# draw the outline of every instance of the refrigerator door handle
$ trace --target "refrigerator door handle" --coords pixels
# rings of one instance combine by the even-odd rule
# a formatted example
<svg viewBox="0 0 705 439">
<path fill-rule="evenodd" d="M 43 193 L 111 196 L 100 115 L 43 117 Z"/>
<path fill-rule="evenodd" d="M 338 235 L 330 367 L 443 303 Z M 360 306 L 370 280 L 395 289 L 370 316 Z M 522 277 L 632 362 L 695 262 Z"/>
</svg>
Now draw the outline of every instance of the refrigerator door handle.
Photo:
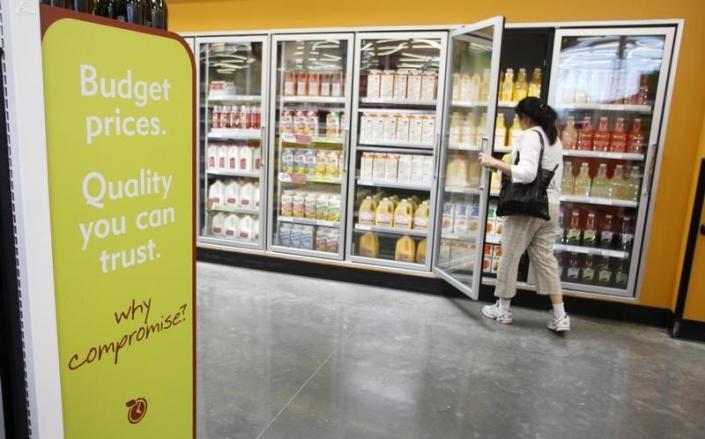
<svg viewBox="0 0 705 439">
<path fill-rule="evenodd" d="M 266 143 L 265 141 L 266 139 L 266 125 L 262 124 L 260 130 L 260 143 L 261 169 L 264 170 L 267 168 L 267 163 L 268 161 L 267 154 L 264 153 L 264 147 Z"/>
<path fill-rule="evenodd" d="M 441 134 L 437 132 L 434 147 L 434 161 L 432 181 L 436 181 L 438 179 L 439 173 L 441 150 Z M 448 137 L 448 134 L 444 135 Z"/>
<path fill-rule="evenodd" d="M 655 174 L 656 159 L 654 158 L 645 170 L 643 181 L 642 196 L 650 196 L 652 188 L 653 180 L 654 172 Z M 649 150 L 654 150 L 658 144 L 653 143 L 649 145 Z"/>
<path fill-rule="evenodd" d="M 485 190 L 485 183 L 490 184 L 489 180 L 491 177 L 491 171 L 487 168 L 483 167 L 482 172 L 483 172 L 483 176 L 480 188 L 481 192 Z M 489 151 L 489 138 L 486 136 L 482 136 L 481 150 L 483 154 L 490 155 L 492 151 Z"/>
<path fill-rule="evenodd" d="M 487 136 L 483 136 L 482 139 L 481 150 L 483 153 L 484 154 L 491 154 L 491 151 L 488 150 L 489 143 L 489 139 Z"/>
</svg>

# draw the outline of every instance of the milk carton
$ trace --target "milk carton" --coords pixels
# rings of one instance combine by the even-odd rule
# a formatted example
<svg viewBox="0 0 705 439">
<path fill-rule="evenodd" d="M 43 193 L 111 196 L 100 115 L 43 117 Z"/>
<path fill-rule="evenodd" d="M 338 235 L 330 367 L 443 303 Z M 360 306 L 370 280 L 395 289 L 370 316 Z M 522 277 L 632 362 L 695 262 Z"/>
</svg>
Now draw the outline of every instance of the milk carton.
<svg viewBox="0 0 705 439">
<path fill-rule="evenodd" d="M 452 202 L 447 202 L 443 204 L 442 221 L 442 233 L 445 234 L 453 233 L 454 227 L 454 217 L 455 207 Z"/>
<path fill-rule="evenodd" d="M 399 154 L 387 154 L 387 157 L 385 161 L 385 170 L 384 181 L 391 183 L 397 182 L 398 168 Z"/>
<path fill-rule="evenodd" d="M 422 178 L 421 180 L 424 185 L 431 185 L 432 178 L 433 174 L 433 156 L 423 156 L 423 163 Z"/>
<path fill-rule="evenodd" d="M 374 158 L 373 154 L 368 152 L 364 152 L 361 157 L 360 174 L 360 179 L 364 181 L 373 181 L 373 166 Z"/>
<path fill-rule="evenodd" d="M 383 182 L 385 178 L 386 172 L 386 161 L 387 155 L 380 153 L 375 153 L 373 161 L 373 175 L 372 180 L 376 182 Z"/>
<path fill-rule="evenodd" d="M 468 236 L 469 232 L 471 211 L 470 205 L 466 203 L 458 203 L 455 205 L 454 220 L 454 226 L 453 231 L 454 233 L 464 237 Z"/>
<path fill-rule="evenodd" d="M 425 163 L 424 156 L 420 155 L 413 155 L 411 163 L 411 181 L 417 184 L 422 184 L 424 177 L 424 167 Z"/>
<path fill-rule="evenodd" d="M 412 182 L 411 175 L 412 160 L 412 156 L 408 154 L 399 154 L 398 165 L 397 182 L 407 184 Z"/>
<path fill-rule="evenodd" d="M 239 228 L 239 239 L 246 241 L 251 241 L 254 239 L 253 218 L 249 215 L 244 215 L 240 221 Z"/>
<path fill-rule="evenodd" d="M 292 247 L 291 233 L 292 229 L 292 223 L 281 223 L 279 230 L 279 244 L 286 247 Z"/>
</svg>

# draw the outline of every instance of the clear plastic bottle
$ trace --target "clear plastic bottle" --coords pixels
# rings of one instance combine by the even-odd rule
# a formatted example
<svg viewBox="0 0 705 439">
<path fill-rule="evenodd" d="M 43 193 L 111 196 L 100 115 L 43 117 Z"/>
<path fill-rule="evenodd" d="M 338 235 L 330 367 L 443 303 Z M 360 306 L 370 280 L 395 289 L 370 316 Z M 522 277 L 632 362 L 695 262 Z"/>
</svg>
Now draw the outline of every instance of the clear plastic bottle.
<svg viewBox="0 0 705 439">
<path fill-rule="evenodd" d="M 536 97 L 540 97 L 541 92 L 542 76 L 542 72 L 541 68 L 535 68 L 532 74 L 531 81 L 528 88 L 528 96 Z"/>
<path fill-rule="evenodd" d="M 595 281 L 595 269 L 594 256 L 590 255 L 586 255 L 584 263 L 582 269 L 581 282 L 585 284 L 593 284 Z"/>
<path fill-rule="evenodd" d="M 580 278 L 580 262 L 579 264 L 578 254 L 572 252 L 569 257 L 569 262 L 566 271 L 566 280 L 569 282 L 578 282 Z"/>
<path fill-rule="evenodd" d="M 489 98 L 489 94 L 491 74 L 490 69 L 483 69 L 481 77 L 480 90 L 480 94 L 479 98 L 480 102 L 487 102 Z"/>
<path fill-rule="evenodd" d="M 642 131 L 642 120 L 639 118 L 635 118 L 633 122 L 632 129 L 627 138 L 627 144 L 626 148 L 628 153 L 642 153 L 645 146 L 645 137 Z"/>
<path fill-rule="evenodd" d="M 576 208 L 571 211 L 571 216 L 569 226 L 567 230 L 566 237 L 566 243 L 569 245 L 578 245 L 581 243 L 582 235 L 582 231 L 580 223 L 580 213 Z"/>
<path fill-rule="evenodd" d="M 589 164 L 586 162 L 582 162 L 579 173 L 575 179 L 574 190 L 574 195 L 588 197 L 591 192 L 592 180 L 589 174 Z"/>
<path fill-rule="evenodd" d="M 572 161 L 565 161 L 564 164 L 563 174 L 561 188 L 563 194 L 568 195 L 575 195 L 575 184 L 576 178 L 573 173 Z"/>
<path fill-rule="evenodd" d="M 625 123 L 623 117 L 617 117 L 615 124 L 615 128 L 612 132 L 610 136 L 610 145 L 609 150 L 612 152 L 626 152 L 627 135 L 625 131 Z"/>
<path fill-rule="evenodd" d="M 495 135 L 495 147 L 505 147 L 506 145 L 507 129 L 505 123 L 505 118 L 502 112 L 498 113 L 496 118 Z"/>
<path fill-rule="evenodd" d="M 629 259 L 622 259 L 619 263 L 617 269 L 615 273 L 615 281 L 614 283 L 616 288 L 626 289 L 628 285 L 629 273 Z"/>
<path fill-rule="evenodd" d="M 612 214 L 606 214 L 603 219 L 600 229 L 599 246 L 602 248 L 608 249 L 613 248 L 616 228 L 614 218 Z"/>
<path fill-rule="evenodd" d="M 608 198 L 621 200 L 625 199 L 626 186 L 626 182 L 624 173 L 624 169 L 623 165 L 619 164 L 615 166 L 615 167 L 609 188 Z"/>
<path fill-rule="evenodd" d="M 512 96 L 512 101 L 517 102 L 524 98 L 528 96 L 528 89 L 529 85 L 527 81 L 527 73 L 525 68 L 520 68 L 518 73 L 517 80 L 514 85 Z"/>
<path fill-rule="evenodd" d="M 561 134 L 561 141 L 565 149 L 571 149 L 571 150 L 576 148 L 578 133 L 575 127 L 575 121 L 574 116 L 570 115 L 567 119 L 566 126 Z"/>
<path fill-rule="evenodd" d="M 608 117 L 600 117 L 597 130 L 593 133 L 593 150 L 598 151 L 605 152 L 609 151 L 610 137 Z"/>
<path fill-rule="evenodd" d="M 626 251 L 631 251 L 633 244 L 634 238 L 633 221 L 631 217 L 625 216 L 622 220 L 622 224 L 620 236 L 620 246 L 621 250 Z"/>
<path fill-rule="evenodd" d="M 590 193 L 590 197 L 605 198 L 609 198 L 610 185 L 610 181 L 607 175 L 607 163 L 600 163 L 597 174 L 592 182 L 592 187 Z"/>
<path fill-rule="evenodd" d="M 578 131 L 576 149 L 581 150 L 593 150 L 593 135 L 592 122 L 590 117 L 586 116 L 583 120 L 582 125 Z"/>
<path fill-rule="evenodd" d="M 514 72 L 512 68 L 507 68 L 502 85 L 500 92 L 500 101 L 511 101 L 513 96 L 514 82 Z"/>
<path fill-rule="evenodd" d="M 602 258 L 598 266 L 597 279 L 597 284 L 604 286 L 610 286 L 612 283 L 612 269 L 610 265 L 610 261 L 608 257 L 602 257 Z"/>
<path fill-rule="evenodd" d="M 597 239 L 596 216 L 594 212 L 590 211 L 588 214 L 583 232 L 582 245 L 590 247 L 596 247 Z"/>
<path fill-rule="evenodd" d="M 512 125 L 509 129 L 509 141 L 508 145 L 511 146 L 515 145 L 518 140 L 518 138 L 522 131 L 519 121 L 518 115 L 515 114 L 513 120 Z"/>
<path fill-rule="evenodd" d="M 641 183 L 642 176 L 641 175 L 641 168 L 638 166 L 632 166 L 631 168 L 629 177 L 627 178 L 624 193 L 626 200 L 637 201 L 639 200 L 639 195 Z"/>
</svg>

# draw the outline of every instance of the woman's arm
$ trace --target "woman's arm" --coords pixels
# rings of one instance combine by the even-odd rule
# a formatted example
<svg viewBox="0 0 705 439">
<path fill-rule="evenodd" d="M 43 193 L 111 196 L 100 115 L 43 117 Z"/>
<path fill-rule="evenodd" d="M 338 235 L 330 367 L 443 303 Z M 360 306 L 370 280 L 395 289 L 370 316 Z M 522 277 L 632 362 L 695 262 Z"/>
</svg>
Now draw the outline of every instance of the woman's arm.
<svg viewBox="0 0 705 439">
<path fill-rule="evenodd" d="M 512 165 L 505 162 L 501 160 L 496 159 L 490 154 L 480 153 L 479 158 L 482 165 L 487 168 L 500 170 L 503 173 L 507 175 L 512 176 Z"/>
</svg>

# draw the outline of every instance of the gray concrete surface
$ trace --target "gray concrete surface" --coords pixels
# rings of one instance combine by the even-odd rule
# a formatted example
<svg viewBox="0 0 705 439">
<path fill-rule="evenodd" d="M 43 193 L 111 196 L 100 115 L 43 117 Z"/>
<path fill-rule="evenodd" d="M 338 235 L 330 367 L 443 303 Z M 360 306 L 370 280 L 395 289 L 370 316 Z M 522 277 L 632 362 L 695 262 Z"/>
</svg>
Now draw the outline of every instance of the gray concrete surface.
<svg viewBox="0 0 705 439">
<path fill-rule="evenodd" d="M 544 329 L 549 314 L 515 307 L 513 326 L 503 326 L 480 316 L 481 303 L 267 272 L 198 263 L 198 439 L 314 439 L 595 438 L 705 438 L 705 344 L 670 339 L 663 329 L 597 319 L 573 318 L 573 331 L 563 338 Z"/>
</svg>

